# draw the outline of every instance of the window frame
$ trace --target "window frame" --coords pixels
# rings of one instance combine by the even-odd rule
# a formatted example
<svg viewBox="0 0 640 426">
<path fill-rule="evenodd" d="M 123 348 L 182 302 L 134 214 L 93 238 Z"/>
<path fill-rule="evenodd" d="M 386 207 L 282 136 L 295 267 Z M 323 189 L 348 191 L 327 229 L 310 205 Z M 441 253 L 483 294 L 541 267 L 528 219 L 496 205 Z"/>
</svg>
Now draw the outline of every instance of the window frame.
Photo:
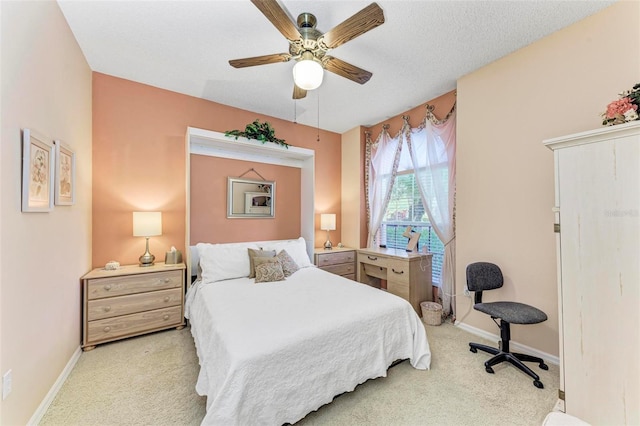
<svg viewBox="0 0 640 426">
<path fill-rule="evenodd" d="M 428 216 L 426 209 L 423 204 L 423 215 L 420 217 L 425 217 L 425 221 L 407 220 L 388 220 L 388 211 L 393 201 L 393 193 L 397 188 L 398 178 L 409 175 L 413 177 L 412 196 L 406 198 L 409 201 L 416 198 L 416 192 L 420 204 L 422 205 L 422 198 L 419 187 L 417 184 L 415 169 L 412 168 L 396 173 L 395 179 L 390 200 L 385 210 L 376 240 L 379 241 L 379 246 L 389 248 L 402 249 L 406 249 L 406 243 L 401 245 L 397 235 L 403 233 L 407 226 L 412 226 L 413 229 L 419 228 L 421 233 L 419 244 L 419 251 L 426 245 L 428 252 L 433 253 L 432 264 L 432 285 L 441 287 L 442 277 L 442 265 L 444 254 L 444 246 L 434 231 Z M 394 228 L 395 242 L 389 243 L 389 226 Z M 389 179 L 391 175 L 387 175 L 383 177 Z M 435 248 L 441 248 L 441 250 L 432 250 Z M 424 231 L 427 227 L 426 235 Z"/>
</svg>

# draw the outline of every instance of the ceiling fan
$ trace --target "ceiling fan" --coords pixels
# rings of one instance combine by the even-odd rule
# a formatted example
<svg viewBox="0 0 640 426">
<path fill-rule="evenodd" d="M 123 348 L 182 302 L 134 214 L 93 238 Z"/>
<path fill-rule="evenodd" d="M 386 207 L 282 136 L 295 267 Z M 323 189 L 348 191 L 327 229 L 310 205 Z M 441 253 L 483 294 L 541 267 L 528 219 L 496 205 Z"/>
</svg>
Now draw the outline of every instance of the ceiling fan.
<svg viewBox="0 0 640 426">
<path fill-rule="evenodd" d="M 351 40 L 384 23 L 384 15 L 382 10 L 376 3 L 372 3 L 324 34 L 316 29 L 317 18 L 311 13 L 301 13 L 297 19 L 297 26 L 290 18 L 288 14 L 279 4 L 277 0 L 250 0 L 283 35 L 290 42 L 289 53 L 280 53 L 247 58 L 230 60 L 230 65 L 236 68 L 241 68 L 289 61 L 293 59 L 298 61 L 294 67 L 294 82 L 293 99 L 300 99 L 305 97 L 308 90 L 313 90 L 321 84 L 324 69 L 351 80 L 360 84 L 366 83 L 371 78 L 372 73 L 327 54 L 327 52 Z"/>
</svg>

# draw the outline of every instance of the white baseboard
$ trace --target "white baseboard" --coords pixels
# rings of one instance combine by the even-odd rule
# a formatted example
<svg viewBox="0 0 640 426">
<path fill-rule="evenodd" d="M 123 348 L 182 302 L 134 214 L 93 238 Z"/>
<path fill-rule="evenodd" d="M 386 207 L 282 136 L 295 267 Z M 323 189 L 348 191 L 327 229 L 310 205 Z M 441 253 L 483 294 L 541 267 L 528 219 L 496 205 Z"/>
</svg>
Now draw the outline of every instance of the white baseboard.
<svg viewBox="0 0 640 426">
<path fill-rule="evenodd" d="M 78 346 L 63 370 L 45 397 L 27 424 L 30 426 L 39 424 L 46 412 L 52 402 L 76 364 L 82 352 L 81 347 Z"/>
<path fill-rule="evenodd" d="M 547 362 L 555 365 L 559 365 L 559 357 L 538 350 L 511 340 L 510 345 L 511 349 L 516 352 L 520 352 L 539 357 Z M 502 339 L 496 334 L 490 333 L 486 331 L 469 325 L 464 323 L 456 322 L 455 325 L 466 331 L 485 339 L 498 342 Z"/>
</svg>

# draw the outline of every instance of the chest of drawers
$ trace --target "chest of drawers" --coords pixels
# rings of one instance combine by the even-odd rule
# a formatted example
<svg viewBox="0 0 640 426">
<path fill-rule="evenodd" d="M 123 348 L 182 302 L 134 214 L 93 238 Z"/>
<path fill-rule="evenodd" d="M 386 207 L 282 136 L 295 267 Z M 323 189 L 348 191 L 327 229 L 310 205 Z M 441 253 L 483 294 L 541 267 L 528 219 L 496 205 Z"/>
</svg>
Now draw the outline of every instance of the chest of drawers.
<svg viewBox="0 0 640 426">
<path fill-rule="evenodd" d="M 95 269 L 82 277 L 83 295 L 83 330 L 82 347 L 85 351 L 93 349 L 98 344 L 174 327 L 179 329 L 185 326 L 183 311 L 184 302 L 185 264 L 169 265 L 158 263 L 150 267 L 141 267 L 137 265 L 124 266 L 117 270 L 108 271 L 101 268 Z"/>
<path fill-rule="evenodd" d="M 326 250 L 322 248 L 314 249 L 314 262 L 319 268 L 335 274 L 343 276 L 349 279 L 355 280 L 356 268 L 355 269 L 356 253 L 354 249 L 342 248 L 334 248 L 331 250 Z"/>
</svg>

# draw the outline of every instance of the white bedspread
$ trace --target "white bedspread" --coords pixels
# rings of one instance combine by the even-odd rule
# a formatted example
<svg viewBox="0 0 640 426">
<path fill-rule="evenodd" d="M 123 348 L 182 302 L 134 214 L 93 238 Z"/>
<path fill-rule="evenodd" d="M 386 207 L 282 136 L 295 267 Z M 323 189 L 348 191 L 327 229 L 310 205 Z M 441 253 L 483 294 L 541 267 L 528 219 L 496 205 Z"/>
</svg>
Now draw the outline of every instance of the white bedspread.
<svg viewBox="0 0 640 426">
<path fill-rule="evenodd" d="M 353 389 L 370 378 L 385 376 L 389 365 L 396 360 L 409 358 L 412 366 L 418 369 L 429 369 L 431 356 L 422 322 L 409 303 L 391 294 L 329 273 L 314 267 L 300 269 L 285 281 L 255 284 L 253 279 L 246 278 L 194 285 L 187 294 L 186 315 L 191 321 L 191 330 L 195 341 L 201 368 L 196 386 L 198 394 L 207 396 L 207 413 L 202 424 L 219 425 L 279 425 L 296 422 L 312 411 L 331 401 L 334 396 Z"/>
</svg>

